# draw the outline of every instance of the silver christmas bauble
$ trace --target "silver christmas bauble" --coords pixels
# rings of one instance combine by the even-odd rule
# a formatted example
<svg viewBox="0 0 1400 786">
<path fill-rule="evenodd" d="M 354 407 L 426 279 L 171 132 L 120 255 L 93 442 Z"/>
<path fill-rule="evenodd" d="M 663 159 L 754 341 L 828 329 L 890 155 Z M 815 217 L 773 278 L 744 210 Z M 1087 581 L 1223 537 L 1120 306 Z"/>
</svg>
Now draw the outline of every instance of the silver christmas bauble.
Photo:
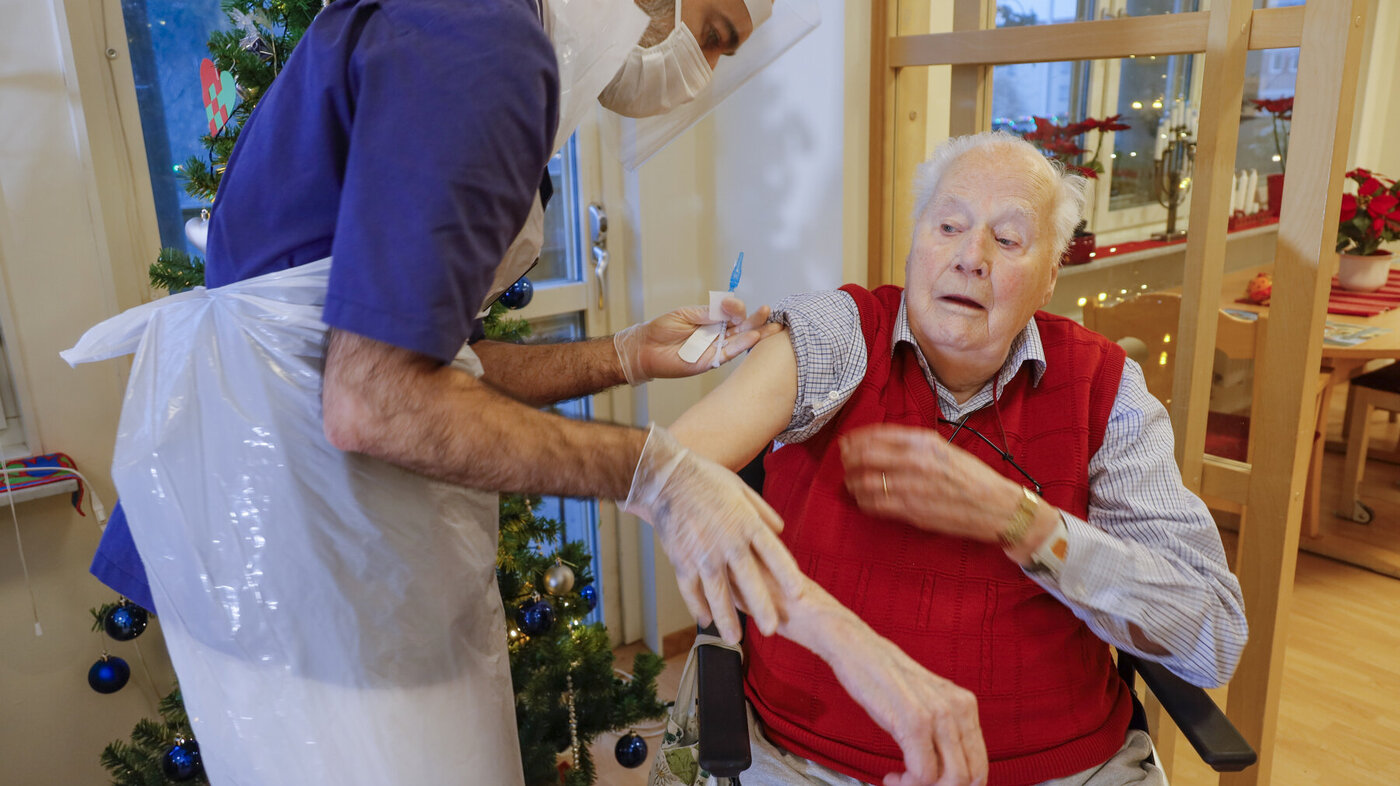
<svg viewBox="0 0 1400 786">
<path fill-rule="evenodd" d="M 194 247 L 201 253 L 207 253 L 206 249 L 209 221 L 208 210 L 201 211 L 201 215 L 189 219 L 185 225 L 186 236 Z"/>
<path fill-rule="evenodd" d="M 547 592 L 552 595 L 561 595 L 569 592 L 574 585 L 575 577 L 573 572 L 567 565 L 557 564 L 548 569 L 544 575 L 544 586 Z"/>
</svg>

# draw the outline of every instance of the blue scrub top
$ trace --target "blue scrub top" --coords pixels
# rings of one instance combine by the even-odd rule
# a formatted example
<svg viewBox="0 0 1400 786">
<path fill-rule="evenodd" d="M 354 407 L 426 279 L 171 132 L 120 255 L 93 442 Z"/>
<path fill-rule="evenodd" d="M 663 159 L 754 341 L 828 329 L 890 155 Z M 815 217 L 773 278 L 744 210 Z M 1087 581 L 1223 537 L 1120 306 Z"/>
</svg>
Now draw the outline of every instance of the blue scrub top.
<svg viewBox="0 0 1400 786">
<path fill-rule="evenodd" d="M 535 0 L 339 0 L 320 12 L 240 133 L 211 214 L 205 283 L 211 288 L 334 256 L 323 319 L 329 325 L 449 362 L 467 340 L 481 337 L 477 314 L 503 254 L 524 223 L 547 164 L 558 119 L 558 74 L 552 47 L 543 29 Z M 119 504 L 105 531 L 91 570 L 100 580 L 152 611 L 145 575 Z"/>
</svg>

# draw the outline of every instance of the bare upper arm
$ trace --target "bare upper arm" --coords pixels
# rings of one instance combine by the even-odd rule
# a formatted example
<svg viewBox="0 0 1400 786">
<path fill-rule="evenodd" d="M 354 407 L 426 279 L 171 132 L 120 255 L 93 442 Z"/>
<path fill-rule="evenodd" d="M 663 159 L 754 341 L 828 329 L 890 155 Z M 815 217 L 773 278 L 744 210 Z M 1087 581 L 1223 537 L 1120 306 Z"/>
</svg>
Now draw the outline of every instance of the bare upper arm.
<svg viewBox="0 0 1400 786">
<path fill-rule="evenodd" d="M 789 425 L 797 396 L 797 366 L 795 353 L 787 328 L 758 343 L 734 372 L 717 388 L 685 412 L 670 429 L 671 433 L 687 447 L 733 470 L 741 468 Z"/>
</svg>

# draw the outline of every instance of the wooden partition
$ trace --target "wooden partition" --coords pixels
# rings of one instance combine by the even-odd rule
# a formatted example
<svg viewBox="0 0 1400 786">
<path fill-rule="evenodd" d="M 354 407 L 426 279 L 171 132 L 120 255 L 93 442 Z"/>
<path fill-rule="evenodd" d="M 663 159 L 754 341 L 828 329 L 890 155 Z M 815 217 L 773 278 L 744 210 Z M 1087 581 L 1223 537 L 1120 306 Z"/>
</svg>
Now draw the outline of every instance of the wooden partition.
<svg viewBox="0 0 1400 786">
<path fill-rule="evenodd" d="M 1204 475 L 1227 472 L 1247 485 L 1248 525 L 1241 534 L 1237 565 L 1250 626 L 1250 640 L 1230 688 L 1227 713 L 1260 753 L 1259 765 L 1221 779 L 1229 784 L 1271 784 L 1279 692 L 1310 443 L 1297 435 L 1312 432 L 1328 285 L 1337 261 L 1333 251 L 1366 9 L 1365 0 L 1314 0 L 1301 7 L 1253 10 L 1251 0 L 1212 0 L 1209 11 L 995 30 L 992 0 L 953 0 L 952 33 L 928 33 L 930 9 L 947 10 L 933 0 L 874 0 L 872 32 L 870 245 L 869 286 L 900 282 L 912 230 L 910 177 L 927 150 L 927 66 L 953 65 L 950 132 L 957 134 L 989 129 L 990 67 L 1003 64 L 1117 58 L 1148 55 L 1203 54 L 1204 65 L 1197 149 L 1171 415 L 1177 438 L 1176 453 L 1187 486 L 1199 492 Z M 1279 226 L 1271 316 L 1262 362 L 1271 372 L 1253 423 L 1263 432 L 1251 470 L 1211 466 L 1202 460 L 1226 238 L 1228 209 L 1247 50 L 1300 47 L 1289 170 Z M 1163 756 L 1170 762 L 1170 740 Z"/>
</svg>

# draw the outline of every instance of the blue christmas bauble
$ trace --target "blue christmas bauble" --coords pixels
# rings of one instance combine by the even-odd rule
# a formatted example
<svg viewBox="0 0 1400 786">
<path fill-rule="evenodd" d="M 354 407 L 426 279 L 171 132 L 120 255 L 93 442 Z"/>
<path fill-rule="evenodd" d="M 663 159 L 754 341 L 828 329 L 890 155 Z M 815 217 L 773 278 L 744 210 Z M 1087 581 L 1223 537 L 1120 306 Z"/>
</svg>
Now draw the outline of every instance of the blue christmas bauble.
<svg viewBox="0 0 1400 786">
<path fill-rule="evenodd" d="M 148 622 L 148 614 L 144 609 L 129 601 L 124 601 L 109 610 L 104 620 L 104 630 L 109 637 L 117 641 L 128 641 L 136 638 L 146 629 Z"/>
<path fill-rule="evenodd" d="M 579 589 L 579 594 L 586 604 L 589 611 L 595 610 L 598 600 L 598 592 L 595 585 L 589 584 Z"/>
<path fill-rule="evenodd" d="M 197 742 L 193 740 L 185 740 L 177 739 L 177 742 L 165 751 L 161 759 L 162 771 L 167 779 L 179 782 L 192 780 L 203 773 L 202 762 Z"/>
<path fill-rule="evenodd" d="M 533 295 L 533 285 L 527 277 L 522 277 L 513 284 L 499 297 L 499 301 L 509 309 L 515 310 L 523 308 L 531 302 Z"/>
<path fill-rule="evenodd" d="M 618 740 L 615 747 L 615 755 L 618 762 L 623 766 L 629 768 L 636 768 L 645 763 L 648 753 L 648 747 L 644 738 L 634 732 L 629 732 Z"/>
<path fill-rule="evenodd" d="M 548 631 L 555 621 L 555 612 L 547 600 L 531 600 L 521 604 L 517 611 L 516 620 L 520 629 L 529 635 L 538 635 Z"/>
<path fill-rule="evenodd" d="M 119 657 L 104 655 L 104 657 L 95 662 L 89 671 L 88 680 L 90 687 L 98 693 L 107 694 L 113 693 L 121 689 L 128 682 L 130 675 L 130 668 L 126 661 Z"/>
</svg>

